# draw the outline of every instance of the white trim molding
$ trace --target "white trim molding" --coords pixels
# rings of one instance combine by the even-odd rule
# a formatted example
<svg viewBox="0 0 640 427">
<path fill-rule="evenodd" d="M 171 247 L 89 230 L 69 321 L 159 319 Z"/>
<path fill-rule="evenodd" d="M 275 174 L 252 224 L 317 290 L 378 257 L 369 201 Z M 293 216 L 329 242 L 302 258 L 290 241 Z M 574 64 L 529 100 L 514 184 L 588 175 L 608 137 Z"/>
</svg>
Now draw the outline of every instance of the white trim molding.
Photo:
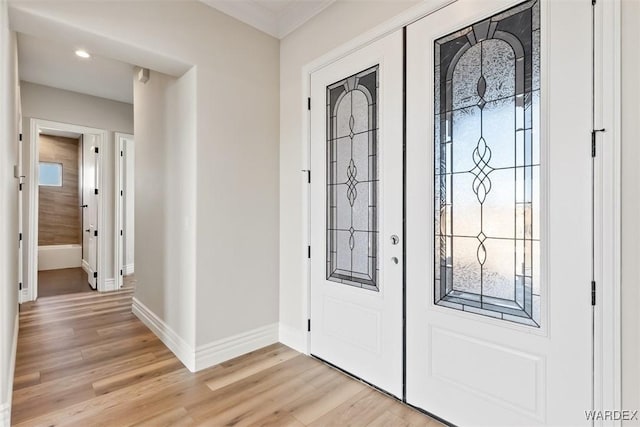
<svg viewBox="0 0 640 427">
<path fill-rule="evenodd" d="M 10 427 L 11 406 L 11 402 L 8 402 L 0 404 L 0 427 Z"/>
<path fill-rule="evenodd" d="M 7 391 L 6 389 L 7 402 L 0 402 L 0 427 L 9 427 L 11 424 L 11 418 L 12 396 L 16 361 L 19 326 L 19 316 L 17 313 L 14 323 L 14 332 L 12 346 L 10 356 L 10 365 L 7 380 Z"/>
<path fill-rule="evenodd" d="M 271 324 L 203 345 L 196 348 L 195 361 L 196 372 L 223 362 L 261 348 L 278 342 L 278 323 Z"/>
<path fill-rule="evenodd" d="M 134 296 L 132 304 L 132 312 L 137 317 L 162 341 L 191 372 L 196 372 L 195 353 L 193 348 L 168 325 Z"/>
<path fill-rule="evenodd" d="M 278 342 L 278 324 L 274 323 L 219 340 L 200 346 L 195 349 L 191 346 L 161 319 L 134 296 L 132 307 L 133 314 L 141 320 L 176 356 L 191 372 L 196 372 L 250 352 Z"/>
<path fill-rule="evenodd" d="M 126 164 L 123 164 L 123 152 L 126 151 L 126 141 L 134 139 L 133 135 L 120 132 L 114 132 L 114 183 L 113 187 L 114 205 L 114 232 L 113 236 L 114 264 L 114 271 L 116 286 L 113 290 L 118 289 L 123 286 L 123 276 L 129 274 L 133 274 L 133 265 L 131 265 L 131 273 L 126 272 L 128 265 L 124 265 L 123 255 L 125 251 L 123 244 L 124 234 L 120 232 L 126 233 L 125 226 L 125 219 L 126 213 L 124 210 L 125 206 L 123 202 L 127 189 L 123 188 L 123 169 L 126 170 Z M 128 239 L 133 236 L 127 236 Z M 122 274 L 119 273 L 122 269 Z"/>
<path fill-rule="evenodd" d="M 280 323 L 278 337 L 279 335 L 279 342 L 303 354 L 307 354 L 307 336 L 308 332 L 282 323 Z"/>
<path fill-rule="evenodd" d="M 594 162 L 594 226 L 595 274 L 597 303 L 594 309 L 594 410 L 614 410 L 637 409 L 622 407 L 621 334 L 621 60 L 621 0 L 595 2 L 595 65 L 595 104 L 594 129 L 604 128 L 604 132 L 598 134 L 596 143 L 597 153 Z M 620 426 L 621 420 L 612 420 L 601 425 Z"/>
<path fill-rule="evenodd" d="M 128 264 L 123 266 L 123 273 L 125 276 L 130 275 L 135 273 L 134 264 Z"/>
<path fill-rule="evenodd" d="M 30 123 L 29 158 L 30 171 L 27 181 L 26 190 L 29 201 L 27 231 L 27 255 L 26 259 L 27 271 L 27 280 L 26 284 L 28 297 L 21 301 L 36 301 L 38 292 L 38 245 L 37 241 L 38 231 L 38 210 L 39 206 L 38 195 L 39 130 L 43 129 L 49 132 L 64 132 L 76 135 L 91 134 L 98 136 L 96 145 L 99 149 L 98 160 L 99 164 L 98 181 L 99 189 L 104 184 L 104 165 L 103 150 L 109 143 L 107 130 L 71 124 L 31 118 Z M 99 273 L 97 281 L 97 291 L 105 291 L 106 251 L 106 240 L 101 233 L 98 238 L 98 252 L 97 269 Z M 105 230 L 106 206 L 104 198 L 104 192 L 100 191 L 98 195 L 98 230 Z"/>
<path fill-rule="evenodd" d="M 108 292 L 115 291 L 119 289 L 119 286 L 116 285 L 116 279 L 114 278 L 110 278 L 112 279 L 107 279 L 104 281 L 104 285 L 103 292 Z"/>
</svg>

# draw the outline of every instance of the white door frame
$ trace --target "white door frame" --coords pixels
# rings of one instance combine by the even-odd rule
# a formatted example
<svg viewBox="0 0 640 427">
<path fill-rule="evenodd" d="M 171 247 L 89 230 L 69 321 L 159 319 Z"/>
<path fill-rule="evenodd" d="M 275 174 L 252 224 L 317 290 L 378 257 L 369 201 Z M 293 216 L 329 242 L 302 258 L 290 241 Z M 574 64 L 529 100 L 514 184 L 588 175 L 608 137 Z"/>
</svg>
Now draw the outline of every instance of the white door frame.
<svg viewBox="0 0 640 427">
<path fill-rule="evenodd" d="M 28 285 L 26 298 L 22 301 L 36 301 L 38 294 L 38 222 L 39 200 L 38 194 L 39 130 L 56 130 L 84 134 L 94 134 L 98 136 L 97 143 L 99 150 L 97 164 L 99 169 L 98 178 L 98 188 L 101 190 L 104 179 L 103 147 L 107 144 L 107 131 L 100 129 L 64 123 L 32 118 L 30 122 L 30 151 L 29 155 L 30 173 L 27 186 L 29 199 L 27 255 L 26 259 L 27 267 Z M 102 292 L 106 291 L 105 286 L 106 249 L 106 239 L 102 238 L 103 234 L 99 233 L 98 238 L 98 254 L 97 265 L 98 269 L 97 290 Z M 104 224 L 106 215 L 103 190 L 98 191 L 98 231 L 105 230 Z"/>
<path fill-rule="evenodd" d="M 595 204 L 594 221 L 595 237 L 595 278 L 597 285 L 597 302 L 594 311 L 596 321 L 594 333 L 594 409 L 621 410 L 621 374 L 620 243 L 620 170 L 620 72 L 621 68 L 620 55 L 620 0 L 596 2 L 596 41 L 595 46 L 596 108 L 595 127 L 607 129 L 604 133 L 598 135 L 597 155 L 594 162 L 595 176 L 594 190 Z M 456 1 L 452 0 L 425 0 L 419 4 L 302 67 L 302 93 L 306 95 L 299 101 L 302 117 L 301 152 L 301 170 L 306 171 L 310 169 L 310 114 L 306 100 L 311 94 L 311 73 L 379 39 Z M 306 253 L 310 240 L 310 187 L 304 174 L 300 182 L 302 190 L 302 240 L 300 244 L 300 254 Z M 310 317 L 311 261 L 304 256 L 301 281 L 302 295 L 302 318 L 299 325 L 304 325 Z M 304 337 L 292 340 L 291 344 L 298 350 L 310 354 L 310 335 L 308 331 Z M 585 138 L 585 149 L 590 149 L 590 138 L 581 135 L 576 137 Z M 621 425 L 619 420 L 606 425 Z"/>
<path fill-rule="evenodd" d="M 115 132 L 114 137 L 114 199 L 115 203 L 114 218 L 114 270 L 116 289 L 120 288 L 123 284 L 123 278 L 125 266 L 123 260 L 123 253 L 125 249 L 120 245 L 121 239 L 120 230 L 123 230 L 124 220 L 126 213 L 124 210 L 123 197 L 120 192 L 122 189 L 126 193 L 125 189 L 121 188 L 123 183 L 121 177 L 123 166 L 126 171 L 126 163 L 122 164 L 121 151 L 126 151 L 126 139 L 133 140 L 134 136 L 130 134 L 119 132 Z M 119 274 L 122 270 L 123 274 Z"/>
</svg>

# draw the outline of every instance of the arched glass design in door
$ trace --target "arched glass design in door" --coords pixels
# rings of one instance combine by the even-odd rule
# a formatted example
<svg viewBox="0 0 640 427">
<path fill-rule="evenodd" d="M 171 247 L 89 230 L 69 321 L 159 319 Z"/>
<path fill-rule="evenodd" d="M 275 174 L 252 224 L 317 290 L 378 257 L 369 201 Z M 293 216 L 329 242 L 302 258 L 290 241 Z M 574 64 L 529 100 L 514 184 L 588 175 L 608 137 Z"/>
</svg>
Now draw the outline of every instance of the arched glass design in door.
<svg viewBox="0 0 640 427">
<path fill-rule="evenodd" d="M 525 3 L 436 40 L 434 48 L 435 78 L 435 142 L 435 283 L 434 302 L 438 305 L 489 316 L 536 327 L 540 325 L 540 261 L 539 151 L 540 33 L 539 4 L 538 0 Z"/>
<path fill-rule="evenodd" d="M 327 280 L 378 291 L 378 255 L 377 192 L 378 182 L 377 111 L 378 65 L 327 86 Z"/>
</svg>

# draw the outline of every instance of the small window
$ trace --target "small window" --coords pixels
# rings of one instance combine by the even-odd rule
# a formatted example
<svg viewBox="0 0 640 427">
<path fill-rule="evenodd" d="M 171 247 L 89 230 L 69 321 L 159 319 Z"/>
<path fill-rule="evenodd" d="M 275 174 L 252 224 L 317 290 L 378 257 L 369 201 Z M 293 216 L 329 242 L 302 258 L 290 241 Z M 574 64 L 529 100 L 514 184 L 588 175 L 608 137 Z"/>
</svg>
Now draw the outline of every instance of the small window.
<svg viewBox="0 0 640 427">
<path fill-rule="evenodd" d="M 39 185 L 41 186 L 62 187 L 63 181 L 63 168 L 61 163 L 55 163 L 39 162 Z"/>
</svg>

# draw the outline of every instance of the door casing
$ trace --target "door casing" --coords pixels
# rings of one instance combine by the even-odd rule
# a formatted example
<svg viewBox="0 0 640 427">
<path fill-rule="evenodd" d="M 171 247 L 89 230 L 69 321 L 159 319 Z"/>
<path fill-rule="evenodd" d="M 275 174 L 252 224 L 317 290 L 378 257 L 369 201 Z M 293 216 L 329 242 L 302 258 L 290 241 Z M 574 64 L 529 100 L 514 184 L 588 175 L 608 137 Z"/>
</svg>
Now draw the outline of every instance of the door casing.
<svg viewBox="0 0 640 427">
<path fill-rule="evenodd" d="M 27 179 L 27 192 L 21 197 L 29 197 L 27 229 L 27 255 L 25 259 L 27 274 L 27 289 L 22 288 L 24 292 L 21 302 L 36 301 L 38 294 L 38 266 L 37 262 L 38 250 L 37 236 L 38 232 L 38 210 L 39 206 L 38 195 L 38 180 L 39 146 L 38 137 L 40 129 L 64 131 L 80 134 L 93 134 L 97 136 L 96 141 L 100 153 L 98 157 L 98 187 L 104 187 L 104 163 L 103 148 L 106 144 L 108 131 L 100 129 L 32 118 L 30 119 L 29 158 L 30 173 Z M 98 241 L 98 272 L 104 272 L 106 267 L 106 239 L 99 236 Z M 98 199 L 98 230 L 104 230 L 106 211 L 103 201 L 103 192 L 99 190 Z M 97 291 L 106 291 L 106 285 L 105 274 L 98 274 L 97 283 Z"/>
<path fill-rule="evenodd" d="M 114 267 L 116 288 L 123 287 L 123 277 L 125 268 L 123 256 L 125 251 L 124 244 L 124 234 L 126 234 L 125 223 L 125 218 L 126 214 L 125 209 L 126 188 L 124 187 L 125 183 L 126 156 L 127 145 L 128 141 L 133 141 L 134 135 L 116 132 L 114 136 L 114 199 L 115 203 L 114 238 Z M 124 152 L 124 156 L 121 156 L 121 152 Z M 122 229 L 123 235 L 119 234 Z M 119 274 L 122 270 L 123 274 Z"/>
</svg>

